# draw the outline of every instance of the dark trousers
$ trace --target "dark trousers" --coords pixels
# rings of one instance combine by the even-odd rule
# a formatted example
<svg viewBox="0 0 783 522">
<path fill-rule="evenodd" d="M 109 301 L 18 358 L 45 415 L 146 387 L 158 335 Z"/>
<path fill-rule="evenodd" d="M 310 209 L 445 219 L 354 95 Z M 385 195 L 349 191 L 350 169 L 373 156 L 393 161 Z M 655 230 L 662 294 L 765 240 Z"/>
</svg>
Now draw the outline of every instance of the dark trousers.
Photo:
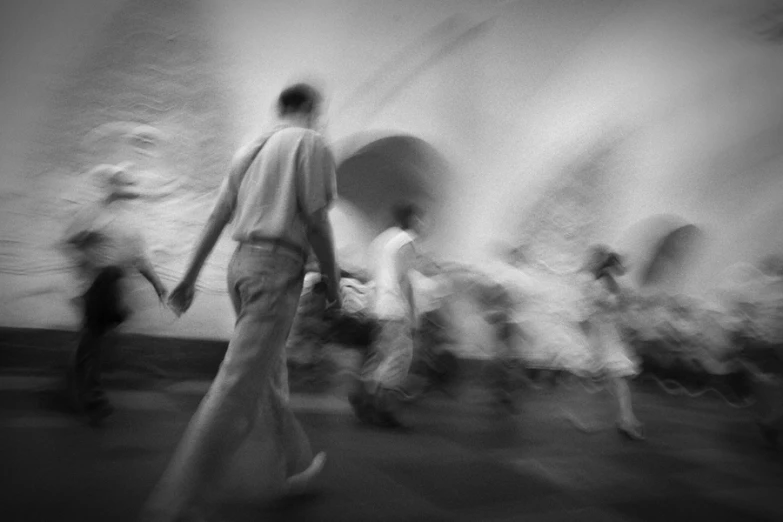
<svg viewBox="0 0 783 522">
<path fill-rule="evenodd" d="M 101 352 L 102 342 L 106 334 L 124 321 L 127 316 L 121 297 L 121 282 L 124 274 L 122 269 L 114 266 L 103 268 L 83 297 L 84 311 L 84 319 L 77 348 L 74 354 L 70 369 L 70 385 L 79 407 L 89 411 L 106 406 L 107 400 L 101 382 Z"/>
<path fill-rule="evenodd" d="M 70 382 L 75 401 L 75 407 L 88 411 L 99 408 L 108 403 L 101 382 L 101 345 L 103 336 L 84 328 L 81 332 L 79 342 L 72 361 L 70 371 Z"/>
</svg>

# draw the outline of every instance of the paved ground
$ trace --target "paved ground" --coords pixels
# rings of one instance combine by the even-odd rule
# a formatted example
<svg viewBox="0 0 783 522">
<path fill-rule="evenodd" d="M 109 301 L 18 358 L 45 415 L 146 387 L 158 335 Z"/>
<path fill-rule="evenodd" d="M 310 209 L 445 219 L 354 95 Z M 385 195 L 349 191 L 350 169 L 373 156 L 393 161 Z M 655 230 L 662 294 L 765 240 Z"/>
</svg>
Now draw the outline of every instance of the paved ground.
<svg viewBox="0 0 783 522">
<path fill-rule="evenodd" d="M 708 396 L 697 398 L 670 396 L 651 386 L 638 385 L 636 398 L 638 414 L 647 423 L 648 442 L 626 442 L 611 428 L 607 394 L 586 390 L 580 385 L 555 387 L 519 390 L 516 415 L 505 415 L 494 409 L 481 390 L 464 390 L 458 401 L 433 396 L 407 410 L 406 419 L 415 429 L 408 434 L 382 432 L 356 425 L 343 398 L 332 395 L 296 395 L 292 400 L 315 446 L 328 450 L 329 459 L 318 494 L 295 505 L 272 502 L 264 492 L 263 469 L 257 466 L 264 443 L 261 437 L 243 451 L 226 487 L 221 513 L 226 521 L 294 520 L 313 521 L 426 521 L 430 520 L 529 521 L 660 521 L 725 521 L 783 520 L 783 451 L 764 448 L 752 424 L 750 410 L 734 407 Z M 55 380 L 27 375 L 0 375 L 0 446 L 3 454 L 0 521 L 132 521 L 157 478 L 208 383 L 161 381 L 132 386 L 115 381 L 110 394 L 119 411 L 102 429 L 91 428 L 63 412 Z M 575 428 L 572 416 L 589 425 L 587 431 Z"/>
</svg>

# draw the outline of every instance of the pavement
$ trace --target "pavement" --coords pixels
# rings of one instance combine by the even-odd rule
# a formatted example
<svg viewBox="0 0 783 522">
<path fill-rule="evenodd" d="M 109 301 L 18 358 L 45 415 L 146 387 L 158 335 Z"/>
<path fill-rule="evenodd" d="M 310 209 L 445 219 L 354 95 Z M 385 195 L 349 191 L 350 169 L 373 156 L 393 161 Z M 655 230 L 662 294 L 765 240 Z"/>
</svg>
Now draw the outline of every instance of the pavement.
<svg viewBox="0 0 783 522">
<path fill-rule="evenodd" d="M 634 384 L 636 412 L 646 425 L 646 442 L 626 441 L 614 430 L 609 392 L 572 381 L 558 384 L 521 387 L 514 396 L 515 410 L 512 414 L 498 407 L 480 385 L 462 388 L 455 397 L 435 394 L 407 407 L 402 419 L 413 428 L 407 433 L 383 431 L 358 424 L 340 390 L 292 394 L 292 405 L 317 449 L 327 451 L 328 461 L 315 493 L 297 502 L 279 502 L 273 494 L 274 464 L 261 458 L 270 447 L 262 432 L 244 447 L 221 486 L 220 520 L 227 521 L 514 521 L 734 521 L 783 520 L 783 451 L 766 448 L 753 424 L 751 408 L 732 405 L 709 394 L 697 397 L 668 394 L 648 382 Z M 101 428 L 92 427 L 68 411 L 57 375 L 17 372 L 0 374 L 0 446 L 3 455 L 0 494 L 0 520 L 9 522 L 88 521 L 132 521 L 163 470 L 188 421 L 208 387 L 208 379 L 156 379 L 144 381 L 107 377 L 107 389 L 117 411 Z"/>
</svg>

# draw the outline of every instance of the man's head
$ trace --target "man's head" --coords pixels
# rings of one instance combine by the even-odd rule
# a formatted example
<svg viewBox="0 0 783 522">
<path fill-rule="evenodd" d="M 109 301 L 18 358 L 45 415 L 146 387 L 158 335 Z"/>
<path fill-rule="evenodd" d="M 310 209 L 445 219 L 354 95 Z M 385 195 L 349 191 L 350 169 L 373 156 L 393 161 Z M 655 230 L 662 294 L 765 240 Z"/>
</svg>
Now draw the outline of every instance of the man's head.
<svg viewBox="0 0 783 522">
<path fill-rule="evenodd" d="M 298 83 L 283 90 L 280 95 L 277 102 L 277 107 L 278 115 L 283 118 L 292 118 L 302 120 L 310 127 L 314 126 L 319 115 L 322 101 L 322 97 L 319 91 L 310 85 L 305 83 Z"/>
<path fill-rule="evenodd" d="M 422 233 L 423 223 L 422 224 L 423 212 L 419 207 L 411 203 L 410 203 L 396 205 L 392 211 L 395 225 L 404 230 L 407 230 L 415 232 L 419 234 Z"/>
</svg>

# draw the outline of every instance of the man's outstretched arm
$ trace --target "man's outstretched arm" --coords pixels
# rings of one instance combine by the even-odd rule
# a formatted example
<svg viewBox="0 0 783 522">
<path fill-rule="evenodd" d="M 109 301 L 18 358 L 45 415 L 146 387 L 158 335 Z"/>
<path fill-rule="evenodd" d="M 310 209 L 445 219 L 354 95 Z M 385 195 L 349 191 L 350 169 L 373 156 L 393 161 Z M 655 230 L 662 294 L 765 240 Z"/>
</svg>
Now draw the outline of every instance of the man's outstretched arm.
<svg viewBox="0 0 783 522">
<path fill-rule="evenodd" d="M 418 255 L 412 243 L 408 243 L 401 248 L 397 253 L 397 274 L 398 282 L 409 307 L 410 320 L 412 325 L 417 324 L 417 314 L 414 289 L 410 276 L 410 272 L 418 267 Z"/>
<path fill-rule="evenodd" d="M 307 239 L 319 262 L 321 272 L 327 279 L 327 297 L 335 307 L 340 307 L 340 272 L 335 252 L 333 229 L 329 217 L 329 209 L 336 196 L 336 175 L 334 158 L 322 138 L 317 136 L 305 143 L 309 150 L 300 155 L 299 164 L 300 174 L 298 200 L 307 228 Z"/>
<path fill-rule="evenodd" d="M 152 264 L 148 258 L 144 257 L 139 263 L 138 268 L 139 272 L 151 283 L 161 301 L 165 299 L 167 293 L 167 289 L 160 279 Z"/>
<path fill-rule="evenodd" d="M 204 264 L 214 248 L 223 230 L 230 220 L 230 217 L 219 213 L 212 213 L 208 219 L 204 227 L 198 240 L 190 261 L 183 276 L 182 281 L 191 284 L 195 284 L 202 269 Z"/>
<path fill-rule="evenodd" d="M 340 307 L 340 272 L 335 253 L 334 246 L 333 230 L 328 214 L 328 208 L 324 207 L 309 217 L 307 230 L 308 234 L 308 240 L 318 260 L 322 275 L 328 279 L 327 290 L 327 299 Z"/>
<path fill-rule="evenodd" d="M 202 268 L 218 241 L 223 230 L 233 217 L 240 183 L 244 174 L 254 159 L 263 143 L 262 142 L 242 153 L 232 165 L 231 169 L 221 188 L 218 199 L 202 231 L 184 275 L 181 281 L 173 291 L 168 303 L 174 308 L 177 313 L 182 313 L 190 307 L 195 293 L 195 285 Z"/>
<path fill-rule="evenodd" d="M 181 281 L 172 292 L 169 301 L 170 306 L 179 314 L 184 313 L 191 306 L 195 293 L 195 285 L 203 265 L 213 249 L 223 230 L 230 219 L 230 215 L 217 211 L 217 206 L 208 219 L 202 231 L 191 259 Z"/>
</svg>

